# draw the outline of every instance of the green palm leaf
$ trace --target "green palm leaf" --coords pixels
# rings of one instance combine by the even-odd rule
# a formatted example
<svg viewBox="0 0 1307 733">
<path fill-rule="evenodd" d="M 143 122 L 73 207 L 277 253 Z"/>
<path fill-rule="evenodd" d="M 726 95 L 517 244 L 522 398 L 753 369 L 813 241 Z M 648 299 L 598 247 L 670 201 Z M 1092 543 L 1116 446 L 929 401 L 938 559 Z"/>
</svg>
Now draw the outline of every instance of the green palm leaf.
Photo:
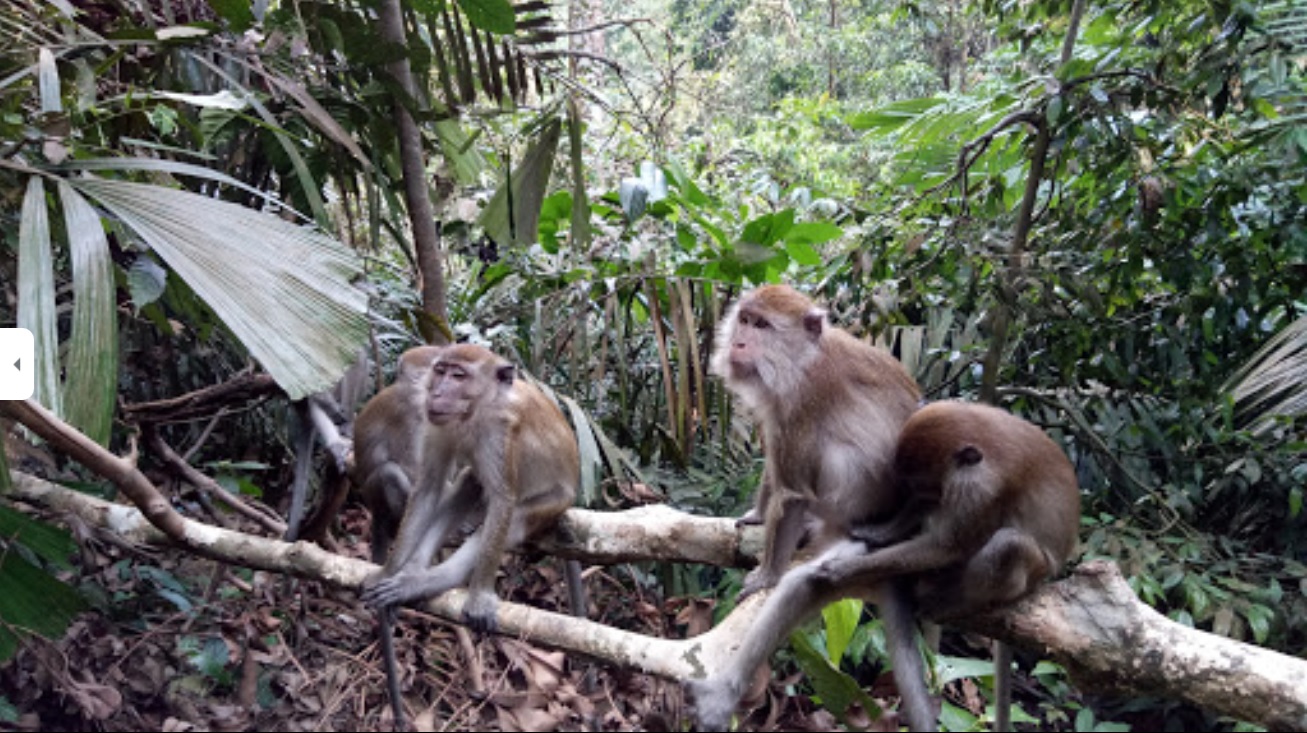
<svg viewBox="0 0 1307 733">
<path fill-rule="evenodd" d="M 66 391 L 64 401 L 69 422 L 102 445 L 108 445 L 117 390 L 118 358 L 118 339 L 116 313 L 116 291 L 112 259 L 100 217 L 91 205 L 65 181 L 59 181 L 59 191 L 64 211 L 72 265 L 73 301 L 72 330 L 69 346 L 65 381 Z"/>
<path fill-rule="evenodd" d="M 354 252 L 318 231 L 224 201 L 174 189 L 138 183 L 89 177 L 69 180 L 69 184 L 103 206 L 136 232 L 215 312 L 294 400 L 328 388 L 356 357 L 367 335 L 366 296 L 350 282 L 362 272 Z"/>
<path fill-rule="evenodd" d="M 1251 420 L 1254 433 L 1263 434 L 1274 425 L 1276 417 L 1295 417 L 1307 414 L 1307 340 L 1307 318 L 1300 318 L 1287 326 L 1262 347 L 1230 380 L 1225 388 L 1234 398 L 1240 414 Z"/>
</svg>

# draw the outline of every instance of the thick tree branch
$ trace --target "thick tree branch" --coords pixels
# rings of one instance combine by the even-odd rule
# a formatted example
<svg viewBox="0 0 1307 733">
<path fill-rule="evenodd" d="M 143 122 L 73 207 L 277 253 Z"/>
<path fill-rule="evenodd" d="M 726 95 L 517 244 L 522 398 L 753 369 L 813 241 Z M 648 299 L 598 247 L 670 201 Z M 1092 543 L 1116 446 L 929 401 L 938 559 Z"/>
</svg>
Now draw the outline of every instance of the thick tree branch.
<svg viewBox="0 0 1307 733">
<path fill-rule="evenodd" d="M 1183 626 L 1160 615 L 1137 600 L 1113 563 L 1094 561 L 1078 567 L 1069 578 L 1052 584 L 1013 607 L 956 625 L 1053 657 L 1069 671 L 1077 686 L 1126 697 L 1143 694 L 1187 701 L 1216 712 L 1278 730 L 1307 730 L 1307 661 Z M 501 601 L 497 617 L 501 633 L 678 681 L 702 677 L 728 657 L 751 626 L 765 594 L 759 593 L 747 600 L 711 631 L 683 640 L 653 638 L 561 614 Z M 553 541 L 547 545 L 561 554 L 597 563 L 650 559 L 736 565 L 748 540 L 733 534 L 733 519 L 695 517 L 664 507 L 646 507 L 623 512 L 568 511 L 565 524 L 574 541 Z M 182 519 L 187 547 L 210 558 L 248 567 L 319 580 L 343 588 L 356 588 L 376 567 L 366 562 L 336 555 L 309 543 L 263 539 Z M 159 544 L 169 540 L 133 508 L 105 502 L 15 471 L 12 498 L 79 515 L 87 523 L 112 529 L 129 540 Z M 460 620 L 464 592 L 452 591 L 424 604 L 426 609 L 448 620 Z"/>
</svg>

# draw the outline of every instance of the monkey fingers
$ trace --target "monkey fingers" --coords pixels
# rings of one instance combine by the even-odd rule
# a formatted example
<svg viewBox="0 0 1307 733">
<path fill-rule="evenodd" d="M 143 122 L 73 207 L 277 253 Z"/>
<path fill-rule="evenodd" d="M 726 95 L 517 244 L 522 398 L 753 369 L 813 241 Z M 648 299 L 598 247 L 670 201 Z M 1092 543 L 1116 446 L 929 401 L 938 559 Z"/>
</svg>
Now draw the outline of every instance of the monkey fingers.
<svg viewBox="0 0 1307 733">
<path fill-rule="evenodd" d="M 407 573 L 401 573 L 365 582 L 363 591 L 359 596 L 364 603 L 375 608 L 383 608 L 408 602 L 420 596 L 413 593 L 413 578 Z"/>
</svg>

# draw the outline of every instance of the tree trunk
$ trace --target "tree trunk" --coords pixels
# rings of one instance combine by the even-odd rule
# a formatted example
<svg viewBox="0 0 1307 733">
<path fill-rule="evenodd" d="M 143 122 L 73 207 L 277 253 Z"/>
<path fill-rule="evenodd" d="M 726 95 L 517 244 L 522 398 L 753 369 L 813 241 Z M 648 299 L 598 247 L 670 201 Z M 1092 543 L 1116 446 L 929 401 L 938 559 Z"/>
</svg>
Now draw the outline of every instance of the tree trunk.
<svg viewBox="0 0 1307 733">
<path fill-rule="evenodd" d="M 404 193 L 411 224 L 415 256 L 418 265 L 423 314 L 419 321 L 419 328 L 426 342 L 440 344 L 452 341 L 452 334 L 447 318 L 444 260 L 434 212 L 427 185 L 425 158 L 421 133 L 407 105 L 418 105 L 419 99 L 406 53 L 387 67 L 403 96 L 396 95 L 392 108 L 401 159 Z M 379 30 L 384 42 L 407 48 L 400 0 L 382 0 L 379 9 Z"/>
</svg>

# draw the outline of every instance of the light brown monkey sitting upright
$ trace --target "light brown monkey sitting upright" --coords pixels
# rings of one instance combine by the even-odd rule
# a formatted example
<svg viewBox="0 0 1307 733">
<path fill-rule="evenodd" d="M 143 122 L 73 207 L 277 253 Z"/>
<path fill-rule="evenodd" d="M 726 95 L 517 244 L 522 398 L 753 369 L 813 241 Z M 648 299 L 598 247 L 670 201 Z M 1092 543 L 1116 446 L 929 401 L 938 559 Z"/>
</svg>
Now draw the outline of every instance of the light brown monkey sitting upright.
<svg viewBox="0 0 1307 733">
<path fill-rule="evenodd" d="M 744 521 L 759 513 L 766 529 L 762 563 L 745 578 L 741 597 L 775 585 L 787 568 L 806 529 L 814 552 L 834 538 L 844 538 L 856 525 L 890 519 L 903 505 L 903 493 L 892 477 L 892 458 L 901 428 L 919 404 L 920 390 L 905 368 L 888 353 L 863 342 L 827 322 L 825 311 L 804 295 L 785 285 L 768 285 L 743 294 L 723 319 L 710 365 L 760 425 L 763 436 L 765 465 L 756 509 Z M 932 718 L 920 655 L 915 648 L 913 620 L 904 595 L 895 584 L 885 584 L 877 600 L 883 618 L 904 707 L 916 722 Z M 690 685 L 701 711 L 720 708 L 723 714 L 700 713 L 718 728 L 729 718 L 747 677 L 782 636 L 761 642 L 767 649 L 743 675 L 725 680 L 719 686 Z"/>
<path fill-rule="evenodd" d="M 856 538 L 835 544 L 818 558 L 791 569 L 768 600 L 736 653 L 717 675 L 692 684 L 700 725 L 703 730 L 720 729 L 728 722 L 746 680 L 793 628 L 833 600 L 865 595 L 893 583 L 908 589 L 921 616 L 940 621 L 962 618 L 1016 601 L 1060 569 L 1076 548 L 1080 500 L 1075 474 L 1063 451 L 1037 427 L 994 407 L 945 401 L 921 408 L 903 428 L 894 458 L 895 472 L 909 496 L 902 512 L 887 522 L 870 524 L 855 531 Z M 933 714 L 925 721 L 909 717 L 911 730 L 935 730 Z M 1007 729 L 1007 703 L 1002 698 L 996 703 L 999 729 Z M 999 678 L 1011 673 L 1000 654 Z"/>
<path fill-rule="evenodd" d="M 468 595 L 463 614 L 468 626 L 481 631 L 493 630 L 498 599 L 494 588 L 495 576 L 504 553 L 554 525 L 559 515 L 573 505 L 580 478 L 579 457 L 575 437 L 560 410 L 539 388 L 517 378 L 514 365 L 481 346 L 462 344 L 444 347 L 432 366 L 426 409 L 428 422 L 421 477 L 409 501 L 396 544 L 383 570 L 364 584 L 363 601 L 381 608 L 433 597 L 453 588 L 467 585 Z M 430 566 L 452 531 L 469 521 L 479 526 L 445 562 Z"/>
<path fill-rule="evenodd" d="M 765 466 L 756 506 L 742 521 L 757 517 L 767 526 L 763 562 L 746 578 L 741 596 L 774 585 L 790 562 L 808 523 L 817 525 L 816 539 L 846 536 L 852 526 L 891 516 L 901 507 L 901 493 L 890 479 L 892 453 L 902 426 L 919 404 L 920 390 L 902 365 L 886 352 L 861 341 L 827 322 L 825 312 L 806 296 L 785 285 L 768 285 L 743 294 L 722 320 L 710 368 L 742 402 L 761 427 L 765 449 Z"/>
</svg>

